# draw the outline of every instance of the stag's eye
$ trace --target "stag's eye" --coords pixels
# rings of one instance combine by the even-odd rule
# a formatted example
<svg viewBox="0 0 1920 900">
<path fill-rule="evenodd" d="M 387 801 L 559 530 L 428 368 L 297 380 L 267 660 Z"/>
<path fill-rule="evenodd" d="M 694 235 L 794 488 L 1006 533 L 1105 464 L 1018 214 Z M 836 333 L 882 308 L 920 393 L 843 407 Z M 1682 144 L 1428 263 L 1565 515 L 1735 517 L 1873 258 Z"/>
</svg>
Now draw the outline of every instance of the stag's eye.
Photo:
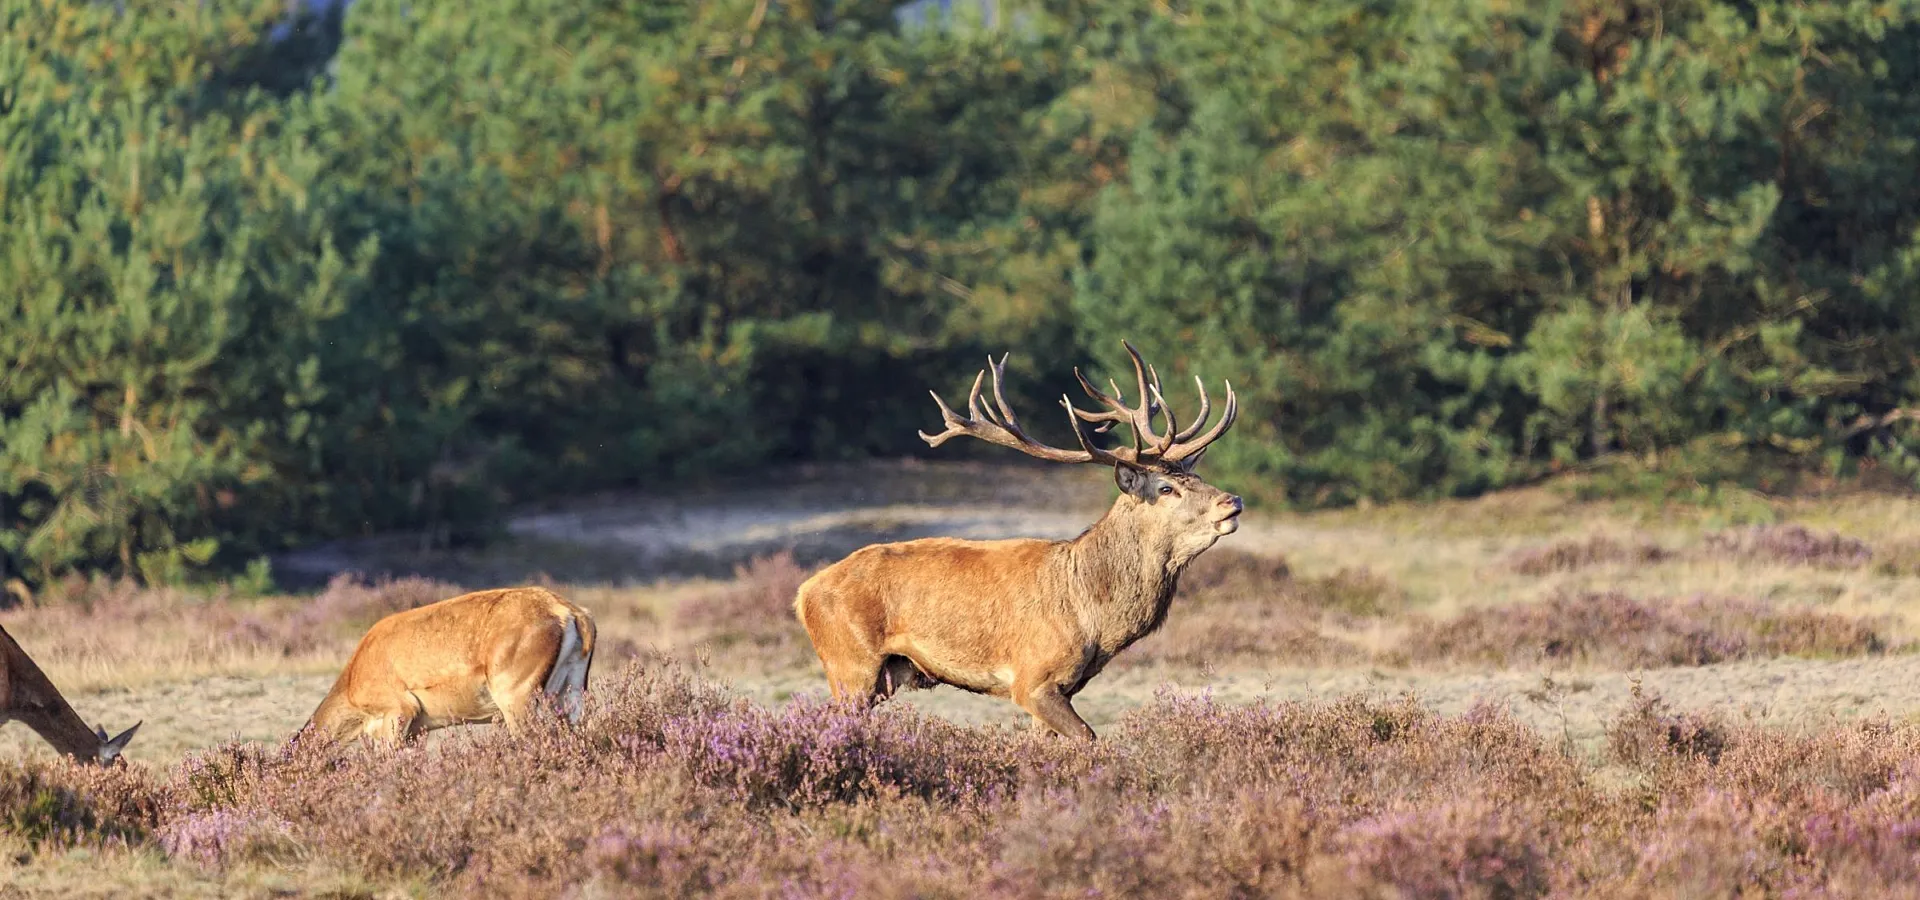
<svg viewBox="0 0 1920 900">
<path fill-rule="evenodd" d="M 1162 495 L 1172 495 L 1174 492 L 1174 488 L 1170 485 L 1166 485 L 1162 484 L 1159 489 L 1159 493 Z"/>
</svg>

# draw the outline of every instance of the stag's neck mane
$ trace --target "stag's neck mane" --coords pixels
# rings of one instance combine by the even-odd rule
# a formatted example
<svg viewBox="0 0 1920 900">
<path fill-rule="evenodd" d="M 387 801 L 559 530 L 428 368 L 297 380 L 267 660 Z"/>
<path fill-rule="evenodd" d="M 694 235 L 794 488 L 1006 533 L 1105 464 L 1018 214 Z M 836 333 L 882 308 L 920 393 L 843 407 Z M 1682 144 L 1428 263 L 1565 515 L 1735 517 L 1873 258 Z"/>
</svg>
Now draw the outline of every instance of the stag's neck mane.
<svg viewBox="0 0 1920 900">
<path fill-rule="evenodd" d="M 1142 504 L 1123 494 L 1101 519 L 1076 538 L 1059 545 L 1073 611 L 1096 631 L 1103 649 L 1112 654 L 1158 628 L 1164 620 L 1180 573 L 1196 554 L 1180 557 L 1174 537 L 1142 515 Z"/>
</svg>

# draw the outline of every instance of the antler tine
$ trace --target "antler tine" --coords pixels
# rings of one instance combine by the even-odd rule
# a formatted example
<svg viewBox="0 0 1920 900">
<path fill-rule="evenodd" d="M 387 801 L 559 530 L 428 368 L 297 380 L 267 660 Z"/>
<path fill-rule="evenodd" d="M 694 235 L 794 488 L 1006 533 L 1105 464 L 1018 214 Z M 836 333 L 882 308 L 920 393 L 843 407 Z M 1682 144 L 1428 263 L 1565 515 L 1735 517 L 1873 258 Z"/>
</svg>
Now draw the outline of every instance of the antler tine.
<svg viewBox="0 0 1920 900">
<path fill-rule="evenodd" d="M 1229 381 L 1222 418 L 1199 437 L 1212 406 L 1202 383 L 1200 417 L 1183 430 L 1165 397 L 1157 370 L 1147 366 L 1129 342 L 1126 347 L 1135 364 L 1137 384 L 1141 392 L 1138 406 L 1128 406 L 1116 384 L 1112 396 L 1096 388 L 1077 368 L 1074 375 L 1093 398 L 1109 408 L 1098 413 L 1078 409 L 1066 394 L 1060 398 L 1081 449 L 1071 450 L 1040 444 L 1025 433 L 1004 391 L 1004 377 L 1009 355 L 988 359 L 988 367 L 978 372 L 969 392 L 965 415 L 952 409 L 936 392 L 931 392 L 945 427 L 939 434 L 919 433 L 920 437 L 935 448 L 954 436 L 967 435 L 1050 461 L 1074 463 L 1094 462 L 1140 469 L 1162 463 L 1192 469 L 1210 444 L 1224 434 L 1237 419 L 1237 396 Z M 1128 424 L 1133 433 L 1133 448 L 1102 449 L 1093 436 L 1105 432 L 1114 423 Z M 1156 432 L 1151 425 L 1156 414 L 1166 417 L 1166 432 Z M 992 378 L 991 403 L 981 402 L 989 374 Z"/>
<path fill-rule="evenodd" d="M 1237 417 L 1237 396 L 1229 380 L 1226 384 L 1226 394 L 1222 416 L 1206 433 L 1190 441 L 1180 441 L 1166 453 L 1161 458 L 1169 463 L 1184 463 L 1186 468 L 1192 468 L 1210 444 L 1223 435 L 1233 424 Z"/>
<path fill-rule="evenodd" d="M 1146 364 L 1137 349 L 1129 342 L 1122 341 L 1135 370 L 1138 398 L 1138 406 L 1128 405 L 1116 382 L 1109 380 L 1111 394 L 1100 390 L 1076 367 L 1074 375 L 1088 395 L 1108 408 L 1104 411 L 1089 412 L 1070 407 L 1076 418 L 1081 421 L 1100 424 L 1095 433 L 1106 432 L 1115 422 L 1127 425 L 1132 433 L 1135 459 L 1157 456 L 1176 444 L 1172 434 L 1177 430 L 1160 390 L 1160 380 L 1156 370 Z M 1167 434 L 1159 433 L 1153 426 L 1155 414 L 1169 416 Z"/>
<path fill-rule="evenodd" d="M 953 436 L 968 435 L 998 445 L 1008 447 L 1048 461 L 1075 463 L 1104 461 L 1099 454 L 1089 450 L 1071 451 L 1038 443 L 1024 433 L 1005 398 L 1002 383 L 1007 356 L 996 362 L 989 356 L 989 368 L 978 373 L 969 393 L 966 416 L 962 416 L 947 405 L 937 392 L 931 392 L 942 415 L 944 430 L 938 434 L 918 433 L 930 446 L 937 447 Z M 993 405 L 982 405 L 981 396 L 989 371 L 993 376 Z M 1083 446 L 1088 442 L 1082 437 Z"/>
<path fill-rule="evenodd" d="M 976 374 L 976 379 L 970 390 L 967 403 L 968 409 L 968 418 L 975 420 L 982 418 L 982 411 L 979 403 L 984 379 L 987 373 L 985 369 Z M 988 361 L 991 367 L 992 361 L 990 356 Z"/>
<path fill-rule="evenodd" d="M 1199 395 L 1200 407 L 1196 417 L 1185 431 L 1179 431 L 1174 438 L 1174 443 L 1181 443 L 1192 439 L 1204 427 L 1211 412 L 1211 402 L 1203 381 L 1199 376 L 1195 374 L 1194 378 Z M 1175 430 L 1171 425 L 1171 418 L 1169 431 Z"/>
<path fill-rule="evenodd" d="M 1089 412 L 1078 410 L 1076 406 L 1073 411 L 1078 418 L 1086 422 L 1121 423 L 1131 423 L 1130 409 L 1126 406 L 1122 393 L 1110 379 L 1110 386 L 1115 394 L 1110 395 L 1100 390 L 1089 381 L 1078 367 L 1074 367 L 1074 375 L 1086 392 L 1093 398 L 1109 408 L 1106 412 Z"/>
<path fill-rule="evenodd" d="M 1004 368 L 1010 353 L 1003 353 L 999 363 L 993 363 L 989 357 L 993 375 L 992 385 L 994 399 L 1002 422 L 1008 429 L 1018 433 L 1018 425 L 1017 418 L 1004 396 L 1003 389 Z"/>
<path fill-rule="evenodd" d="M 1060 403 L 1069 413 L 1069 424 L 1082 448 L 1095 462 L 1137 469 L 1141 468 L 1137 452 L 1122 450 L 1107 450 L 1094 443 L 1092 434 L 1099 433 L 1102 429 L 1088 429 L 1086 423 L 1092 421 L 1088 414 L 1074 406 L 1069 396 L 1062 393 Z"/>
<path fill-rule="evenodd" d="M 1171 404 L 1167 403 L 1162 393 L 1156 376 L 1155 382 L 1149 387 L 1153 398 L 1166 422 L 1167 427 L 1165 432 L 1157 436 L 1153 449 L 1154 455 L 1164 455 L 1177 441 L 1177 434 L 1179 430 L 1178 421 Z"/>
</svg>

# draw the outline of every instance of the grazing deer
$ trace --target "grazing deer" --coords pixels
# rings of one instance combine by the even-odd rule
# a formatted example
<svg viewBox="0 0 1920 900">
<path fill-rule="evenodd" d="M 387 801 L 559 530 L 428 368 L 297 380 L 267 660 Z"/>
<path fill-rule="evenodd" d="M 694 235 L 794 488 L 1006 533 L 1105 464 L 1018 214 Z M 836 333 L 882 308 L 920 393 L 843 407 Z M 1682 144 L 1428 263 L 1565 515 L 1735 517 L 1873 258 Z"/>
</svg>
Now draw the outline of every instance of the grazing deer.
<svg viewBox="0 0 1920 900">
<path fill-rule="evenodd" d="M 4 629 L 0 629 L 0 725 L 17 720 L 30 727 L 58 751 L 83 763 L 111 764 L 117 760 L 139 727 L 140 722 L 111 739 L 101 728 L 90 729 L 35 663 Z"/>
<path fill-rule="evenodd" d="M 1159 375 L 1126 343 L 1136 372 L 1139 406 L 1128 406 L 1116 384 L 1103 393 L 1076 370 L 1076 379 L 1105 410 L 1085 413 L 1062 395 L 1080 450 L 1044 446 L 1026 435 L 1002 394 L 1005 359 L 989 362 L 994 403 L 982 404 L 983 370 L 973 384 L 965 417 L 956 413 L 934 393 L 946 430 L 920 436 L 935 448 L 953 436 L 971 436 L 1048 461 L 1112 465 L 1121 494 L 1104 516 L 1076 539 L 1062 541 L 1027 539 L 986 541 L 934 538 L 868 546 L 814 575 L 798 591 L 794 609 L 818 652 L 835 698 L 879 702 L 900 689 L 948 685 L 1010 699 L 1033 716 L 1035 727 L 1090 740 L 1095 735 L 1069 702 L 1120 651 L 1162 625 L 1182 569 L 1221 537 L 1236 531 L 1243 501 L 1192 474 L 1207 447 L 1232 427 L 1238 403 L 1229 382 L 1222 418 L 1203 434 L 1211 406 L 1202 383 L 1199 416 L 1183 431 L 1161 395 Z M 1102 449 L 1093 437 L 1118 424 L 1132 430 L 1134 447 Z M 1153 428 L 1156 414 L 1165 419 L 1165 432 Z"/>
<path fill-rule="evenodd" d="M 386 616 L 369 629 L 329 692 L 303 728 L 332 741 L 361 737 L 393 744 L 408 742 L 429 730 L 460 724 L 502 723 L 518 733 L 538 692 L 558 698 L 570 719 L 578 722 L 597 635 L 592 615 L 545 588 L 529 587 L 475 592 Z"/>
</svg>

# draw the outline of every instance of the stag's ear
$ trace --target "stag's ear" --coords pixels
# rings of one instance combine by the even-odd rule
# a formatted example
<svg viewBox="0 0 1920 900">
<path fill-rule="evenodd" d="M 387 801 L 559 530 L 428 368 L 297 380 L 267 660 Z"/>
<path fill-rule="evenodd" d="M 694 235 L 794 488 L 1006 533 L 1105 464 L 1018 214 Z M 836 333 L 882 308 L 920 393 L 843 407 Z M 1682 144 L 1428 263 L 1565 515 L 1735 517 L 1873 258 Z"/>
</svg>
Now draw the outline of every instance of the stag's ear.
<svg viewBox="0 0 1920 900">
<path fill-rule="evenodd" d="M 102 763 L 109 763 L 118 758 L 135 733 L 143 722 L 139 722 L 120 734 L 110 739 L 106 738 L 105 729 L 99 729 L 99 736 L 104 740 L 99 752 L 99 758 Z"/>
<path fill-rule="evenodd" d="M 1151 477 L 1151 473 L 1123 465 L 1115 466 L 1115 476 L 1116 484 L 1122 492 L 1138 497 L 1144 497 L 1147 484 Z"/>
</svg>

